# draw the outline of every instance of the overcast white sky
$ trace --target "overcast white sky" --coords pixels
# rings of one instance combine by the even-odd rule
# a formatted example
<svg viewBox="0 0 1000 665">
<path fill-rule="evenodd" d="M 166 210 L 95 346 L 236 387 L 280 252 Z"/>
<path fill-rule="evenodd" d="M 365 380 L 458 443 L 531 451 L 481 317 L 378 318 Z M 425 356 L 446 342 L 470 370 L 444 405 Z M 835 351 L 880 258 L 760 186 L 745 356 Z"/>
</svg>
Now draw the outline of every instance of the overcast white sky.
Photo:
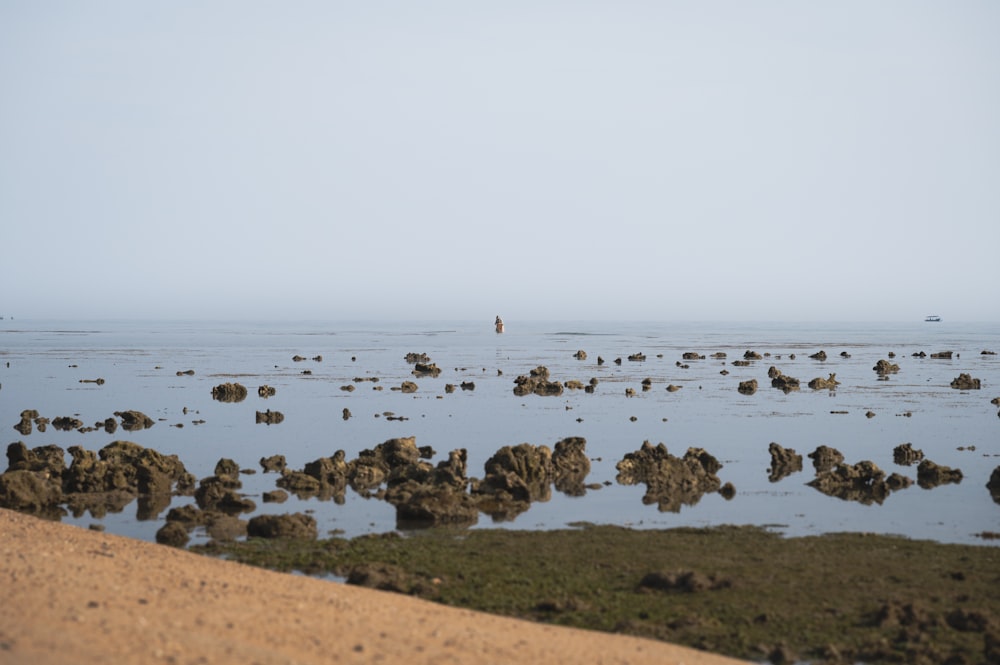
<svg viewBox="0 0 1000 665">
<path fill-rule="evenodd" d="M 1000 2 L 890 0 L 833 2 L 713 1 L 290 1 L 0 1 L 0 316 L 49 317 L 416 319 L 504 319 L 918 320 L 933 312 L 951 320 L 1000 320 Z"/>
</svg>

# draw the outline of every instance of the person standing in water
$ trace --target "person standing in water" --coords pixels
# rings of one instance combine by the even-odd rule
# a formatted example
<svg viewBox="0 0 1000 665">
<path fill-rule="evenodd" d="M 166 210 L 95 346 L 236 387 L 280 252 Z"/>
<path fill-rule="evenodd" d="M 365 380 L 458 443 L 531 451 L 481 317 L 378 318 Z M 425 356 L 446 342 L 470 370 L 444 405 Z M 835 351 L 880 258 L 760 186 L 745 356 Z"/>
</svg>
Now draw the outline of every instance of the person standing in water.
<svg viewBox="0 0 1000 665">
<path fill-rule="evenodd" d="M 502 320 L 498 314 L 495 322 L 496 333 L 504 333 L 504 324 Z"/>
</svg>

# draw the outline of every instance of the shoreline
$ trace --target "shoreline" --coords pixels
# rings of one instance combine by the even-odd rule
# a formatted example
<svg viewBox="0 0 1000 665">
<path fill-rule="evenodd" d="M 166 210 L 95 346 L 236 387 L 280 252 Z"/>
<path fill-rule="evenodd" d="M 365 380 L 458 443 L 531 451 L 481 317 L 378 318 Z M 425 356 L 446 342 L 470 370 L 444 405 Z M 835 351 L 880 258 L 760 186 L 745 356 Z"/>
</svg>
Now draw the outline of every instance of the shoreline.
<svg viewBox="0 0 1000 665">
<path fill-rule="evenodd" d="M 4 580 L 5 603 L 0 604 L 0 663 L 108 663 L 304 663 L 401 661 L 411 663 L 473 662 L 480 663 L 532 662 L 721 665 L 744 662 L 659 641 L 534 623 L 445 606 L 403 595 L 266 570 L 159 545 L 45 520 L 0 508 L 0 579 Z"/>
</svg>

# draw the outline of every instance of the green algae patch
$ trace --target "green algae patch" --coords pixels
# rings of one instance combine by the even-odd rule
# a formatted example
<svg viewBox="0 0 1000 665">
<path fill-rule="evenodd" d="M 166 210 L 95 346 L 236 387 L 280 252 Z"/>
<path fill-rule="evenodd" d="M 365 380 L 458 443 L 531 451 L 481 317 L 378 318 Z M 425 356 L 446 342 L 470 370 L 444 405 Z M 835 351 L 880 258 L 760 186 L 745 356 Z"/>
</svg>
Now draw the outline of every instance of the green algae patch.
<svg viewBox="0 0 1000 665">
<path fill-rule="evenodd" d="M 276 570 L 338 575 L 351 583 L 416 595 L 449 605 L 542 622 L 664 640 L 735 657 L 776 662 L 883 663 L 1000 663 L 1000 548 L 956 545 L 855 533 L 789 539 L 756 527 L 720 527 L 704 529 L 634 530 L 611 526 L 581 525 L 577 528 L 553 531 L 469 530 L 434 529 L 403 536 L 394 534 L 307 541 L 262 540 L 192 547 L 196 551 Z"/>
</svg>

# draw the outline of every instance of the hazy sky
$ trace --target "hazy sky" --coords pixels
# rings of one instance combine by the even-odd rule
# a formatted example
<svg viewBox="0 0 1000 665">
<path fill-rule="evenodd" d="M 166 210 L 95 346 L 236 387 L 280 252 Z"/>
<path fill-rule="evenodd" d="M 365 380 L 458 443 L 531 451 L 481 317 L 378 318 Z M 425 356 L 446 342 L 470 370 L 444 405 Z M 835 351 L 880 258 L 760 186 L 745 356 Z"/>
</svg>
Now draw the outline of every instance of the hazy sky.
<svg viewBox="0 0 1000 665">
<path fill-rule="evenodd" d="M 0 0 L 0 315 L 18 317 L 258 317 L 352 319 L 517 319 L 918 320 L 933 312 L 951 320 L 1000 320 L 1000 2 L 943 1 L 494 1 L 74 1 Z"/>
</svg>

